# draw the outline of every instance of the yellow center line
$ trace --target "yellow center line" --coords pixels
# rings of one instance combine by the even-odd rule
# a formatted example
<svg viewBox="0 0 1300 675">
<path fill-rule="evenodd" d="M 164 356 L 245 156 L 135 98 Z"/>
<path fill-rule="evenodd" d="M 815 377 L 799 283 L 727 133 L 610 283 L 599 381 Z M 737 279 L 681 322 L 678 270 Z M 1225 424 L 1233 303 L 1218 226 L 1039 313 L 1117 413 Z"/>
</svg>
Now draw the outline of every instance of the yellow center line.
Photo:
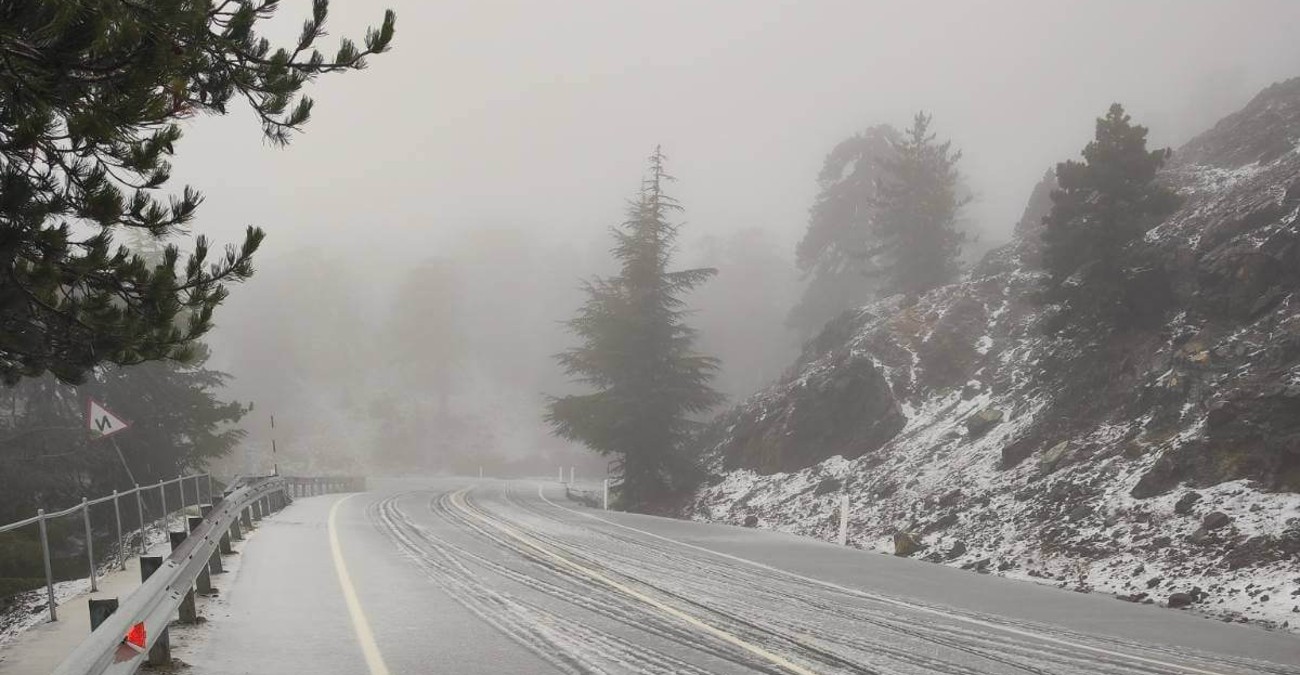
<svg viewBox="0 0 1300 675">
<path fill-rule="evenodd" d="M 353 494 L 336 501 L 331 507 L 328 517 L 328 536 L 334 565 L 355 632 L 366 662 L 370 675 L 389 675 L 389 671 L 379 650 L 367 618 L 362 609 L 341 551 L 336 523 L 338 510 L 342 504 L 358 494 Z"/>
<path fill-rule="evenodd" d="M 801 675 L 814 675 L 814 671 L 809 670 L 790 661 L 781 656 L 748 642 L 733 634 L 720 629 L 644 593 L 591 569 L 578 564 L 534 542 L 507 525 L 485 517 L 470 508 L 463 498 L 472 488 L 467 488 L 451 495 L 450 501 L 458 510 L 479 521 L 496 529 L 531 549 L 584 576 L 621 592 L 685 623 L 791 672 Z"/>
</svg>

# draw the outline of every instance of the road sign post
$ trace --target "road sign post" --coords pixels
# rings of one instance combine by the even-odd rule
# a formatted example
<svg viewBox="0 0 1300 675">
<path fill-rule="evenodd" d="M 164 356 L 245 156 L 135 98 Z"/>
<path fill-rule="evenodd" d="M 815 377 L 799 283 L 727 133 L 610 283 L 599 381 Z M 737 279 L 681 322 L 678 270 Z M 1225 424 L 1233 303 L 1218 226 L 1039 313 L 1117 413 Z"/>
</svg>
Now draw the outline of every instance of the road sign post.
<svg viewBox="0 0 1300 675">
<path fill-rule="evenodd" d="M 93 537 L 89 506 L 87 498 L 83 497 L 81 506 L 82 508 L 88 566 L 91 592 L 98 592 L 98 586 L 94 556 Z"/>
<path fill-rule="evenodd" d="M 125 421 L 92 398 L 87 398 L 86 426 L 95 440 L 109 437 L 130 427 L 130 423 Z M 111 441 L 122 465 L 131 483 L 136 483 L 135 477 L 114 437 Z"/>
</svg>

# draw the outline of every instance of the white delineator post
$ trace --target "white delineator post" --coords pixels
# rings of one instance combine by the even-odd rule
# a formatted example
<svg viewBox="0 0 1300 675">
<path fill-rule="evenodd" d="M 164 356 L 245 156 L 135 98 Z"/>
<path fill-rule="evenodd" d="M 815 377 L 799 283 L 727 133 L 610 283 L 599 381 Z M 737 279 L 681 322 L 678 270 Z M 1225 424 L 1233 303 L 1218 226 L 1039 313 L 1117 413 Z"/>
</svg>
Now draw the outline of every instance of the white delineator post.
<svg viewBox="0 0 1300 675">
<path fill-rule="evenodd" d="M 840 502 L 840 519 L 838 539 L 839 546 L 847 546 L 847 538 L 848 516 L 850 505 L 850 499 L 848 495 L 842 495 Z"/>
<path fill-rule="evenodd" d="M 608 510 L 609 506 L 609 478 L 603 480 L 603 510 Z"/>
<path fill-rule="evenodd" d="M 569 482 L 571 485 L 575 483 L 575 467 L 572 466 L 570 467 Z"/>
<path fill-rule="evenodd" d="M 562 485 L 564 482 L 564 473 L 563 468 L 561 465 L 558 469 L 559 473 L 558 476 L 558 480 Z"/>
</svg>

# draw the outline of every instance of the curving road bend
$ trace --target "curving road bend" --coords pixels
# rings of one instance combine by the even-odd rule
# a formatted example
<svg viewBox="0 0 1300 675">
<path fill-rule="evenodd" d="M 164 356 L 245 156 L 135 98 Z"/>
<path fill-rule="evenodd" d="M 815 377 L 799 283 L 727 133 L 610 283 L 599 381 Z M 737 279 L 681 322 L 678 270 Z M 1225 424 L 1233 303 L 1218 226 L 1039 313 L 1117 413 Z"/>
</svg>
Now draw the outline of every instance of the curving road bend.
<svg viewBox="0 0 1300 675">
<path fill-rule="evenodd" d="M 704 673 L 1181 674 L 1300 673 L 1300 638 L 1222 623 L 1192 615 L 990 577 L 774 533 L 586 509 L 565 500 L 555 483 L 449 480 L 393 483 L 376 492 L 301 500 L 274 518 L 245 546 L 242 568 L 212 611 L 221 615 L 188 657 L 197 673 L 313 672 L 318 673 Z"/>
</svg>

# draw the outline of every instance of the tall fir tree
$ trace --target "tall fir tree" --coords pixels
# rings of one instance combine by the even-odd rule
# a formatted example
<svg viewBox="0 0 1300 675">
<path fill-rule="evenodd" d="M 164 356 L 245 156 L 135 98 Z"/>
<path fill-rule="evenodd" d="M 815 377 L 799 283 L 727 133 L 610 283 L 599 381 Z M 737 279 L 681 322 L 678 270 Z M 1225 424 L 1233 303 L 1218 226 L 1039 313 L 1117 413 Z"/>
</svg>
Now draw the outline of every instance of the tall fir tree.
<svg viewBox="0 0 1300 675">
<path fill-rule="evenodd" d="M 790 313 L 786 323 L 804 339 L 812 337 L 830 320 L 846 310 L 865 304 L 874 298 L 880 282 L 869 275 L 877 261 L 868 254 L 873 248 L 878 186 L 882 172 L 882 165 L 900 138 L 898 131 L 887 125 L 876 125 L 841 142 L 827 155 L 817 178 L 818 194 L 810 210 L 806 231 L 796 250 L 796 264 L 808 282 L 803 294 Z"/>
<path fill-rule="evenodd" d="M 1173 153 L 1168 149 L 1147 150 L 1147 128 L 1133 123 L 1120 104 L 1112 104 L 1105 116 L 1096 120 L 1095 138 L 1082 150 L 1083 162 L 1070 160 L 1056 165 L 1057 189 L 1051 193 L 1051 210 L 1043 220 L 1043 262 L 1048 275 L 1047 298 L 1066 303 L 1069 313 L 1103 314 L 1113 319 L 1123 306 L 1122 269 L 1123 249 L 1177 208 L 1180 200 L 1174 191 L 1155 182 L 1156 174 Z"/>
<path fill-rule="evenodd" d="M 612 230 L 616 243 L 612 253 L 621 265 L 617 276 L 593 279 L 584 285 L 589 299 L 567 325 L 583 344 L 556 356 L 562 367 L 572 378 L 597 390 L 592 393 L 551 398 L 547 418 L 557 436 L 580 442 L 602 454 L 612 456 L 620 479 L 617 495 L 625 509 L 652 509 L 672 493 L 689 487 L 697 472 L 697 459 L 688 454 L 688 445 L 699 423 L 695 418 L 721 402 L 722 398 L 709 384 L 719 366 L 717 359 L 694 352 L 695 330 L 684 323 L 687 310 L 682 296 L 714 275 L 714 268 L 669 271 L 679 226 L 669 220 L 683 209 L 663 190 L 671 178 L 665 173 L 663 153 L 657 147 L 650 159 L 650 172 L 637 198 L 630 204 L 626 222 Z"/>
<path fill-rule="evenodd" d="M 193 0 L 142 3 L 113 0 L 17 0 L 0 4 L 0 48 L 6 66 L 0 70 L 0 277 L 0 378 L 9 383 L 47 372 L 73 383 L 100 363 L 129 364 L 191 355 L 197 339 L 210 329 L 213 311 L 227 295 L 226 284 L 251 275 L 251 259 L 264 234 L 250 227 L 242 244 L 210 258 L 210 244 L 200 236 L 186 261 L 170 246 L 162 264 L 151 264 L 113 241 L 113 231 L 134 231 L 156 238 L 187 230 L 202 197 L 189 187 L 170 197 L 158 194 L 170 178 L 169 160 L 181 135 L 179 121 L 200 113 L 225 114 L 232 99 L 247 100 L 272 143 L 282 144 L 309 119 L 313 102 L 299 94 L 306 83 L 320 74 L 361 69 L 368 55 L 386 51 L 394 32 L 394 15 L 388 11 L 380 27 L 369 30 L 361 47 L 346 38 L 330 58 L 312 47 L 323 34 L 329 0 L 317 0 L 297 39 L 277 50 L 256 29 L 277 11 L 279 0 Z"/>
<path fill-rule="evenodd" d="M 882 174 L 878 180 L 873 246 L 865 254 L 875 260 L 883 293 L 901 293 L 911 298 L 954 280 L 960 271 L 959 257 L 964 237 L 957 227 L 961 210 L 969 200 L 959 194 L 961 175 L 957 168 L 961 153 L 952 149 L 950 141 L 939 143 L 930 131 L 932 116 L 920 111 L 914 118 L 912 126 L 894 141 L 892 151 L 881 163 Z"/>
</svg>

